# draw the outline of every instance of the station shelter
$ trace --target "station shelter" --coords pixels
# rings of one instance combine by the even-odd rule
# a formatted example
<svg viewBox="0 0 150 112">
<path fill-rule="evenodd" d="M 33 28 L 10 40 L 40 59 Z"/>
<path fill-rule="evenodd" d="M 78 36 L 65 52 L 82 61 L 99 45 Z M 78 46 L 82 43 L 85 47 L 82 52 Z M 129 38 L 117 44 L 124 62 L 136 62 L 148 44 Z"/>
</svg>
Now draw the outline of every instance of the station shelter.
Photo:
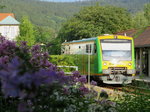
<svg viewBox="0 0 150 112">
<path fill-rule="evenodd" d="M 148 77 L 150 77 L 150 25 L 149 27 L 138 29 L 136 29 L 128 30 L 116 33 L 118 35 L 124 35 L 129 36 L 134 38 L 135 49 L 135 53 L 136 69 L 136 75 Z"/>
</svg>

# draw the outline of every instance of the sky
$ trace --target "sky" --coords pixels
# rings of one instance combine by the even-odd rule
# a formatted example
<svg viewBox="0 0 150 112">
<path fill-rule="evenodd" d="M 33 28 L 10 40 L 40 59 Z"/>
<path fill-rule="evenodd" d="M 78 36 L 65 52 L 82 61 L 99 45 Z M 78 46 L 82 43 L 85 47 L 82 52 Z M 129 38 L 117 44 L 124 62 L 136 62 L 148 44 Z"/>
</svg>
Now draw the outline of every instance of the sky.
<svg viewBox="0 0 150 112">
<path fill-rule="evenodd" d="M 69 2 L 82 1 L 87 1 L 85 0 L 40 0 L 42 1 L 46 1 L 59 2 Z"/>
</svg>

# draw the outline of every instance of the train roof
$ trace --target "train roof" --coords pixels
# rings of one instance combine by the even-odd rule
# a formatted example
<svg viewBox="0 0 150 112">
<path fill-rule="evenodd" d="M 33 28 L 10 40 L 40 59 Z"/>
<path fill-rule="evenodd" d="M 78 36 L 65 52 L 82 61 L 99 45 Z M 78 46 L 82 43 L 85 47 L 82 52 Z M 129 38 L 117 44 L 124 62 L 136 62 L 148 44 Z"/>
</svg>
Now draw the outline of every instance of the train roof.
<svg viewBox="0 0 150 112">
<path fill-rule="evenodd" d="M 86 38 L 79 40 L 74 40 L 69 42 L 65 42 L 61 44 L 66 44 L 75 43 L 82 42 L 91 41 L 95 41 L 97 37 L 94 37 L 90 38 Z"/>
<path fill-rule="evenodd" d="M 114 35 L 104 34 L 106 35 L 95 37 L 90 38 L 86 38 L 79 40 L 75 40 L 67 42 L 61 43 L 65 45 L 66 44 L 70 44 L 84 42 L 82 43 L 87 42 L 94 41 L 99 37 L 103 37 L 114 36 L 118 36 L 123 37 L 121 36 L 131 38 L 133 37 L 131 37 L 120 35 Z"/>
</svg>

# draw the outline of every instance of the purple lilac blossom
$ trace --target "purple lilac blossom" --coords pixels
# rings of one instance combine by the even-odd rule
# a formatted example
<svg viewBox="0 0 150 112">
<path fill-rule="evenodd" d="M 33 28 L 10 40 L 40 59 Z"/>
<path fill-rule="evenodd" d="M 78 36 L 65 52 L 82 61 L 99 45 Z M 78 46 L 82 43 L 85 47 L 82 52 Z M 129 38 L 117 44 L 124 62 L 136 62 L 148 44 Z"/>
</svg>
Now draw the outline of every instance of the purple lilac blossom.
<svg viewBox="0 0 150 112">
<path fill-rule="evenodd" d="M 3 64 L 5 64 L 9 62 L 9 57 L 7 56 L 2 57 L 0 58 L 0 62 L 1 66 Z"/>
<path fill-rule="evenodd" d="M 80 76 L 80 75 L 79 71 L 74 71 L 73 74 L 73 76 L 79 78 Z"/>
<path fill-rule="evenodd" d="M 22 46 L 20 47 L 26 47 L 27 45 L 27 41 L 22 41 L 20 45 Z"/>
<path fill-rule="evenodd" d="M 65 74 L 64 71 L 59 71 L 58 74 L 62 76 L 66 75 Z"/>
<path fill-rule="evenodd" d="M 85 74 L 84 76 L 79 77 L 78 82 L 80 82 L 84 84 L 88 82 L 87 81 Z"/>
<path fill-rule="evenodd" d="M 31 53 L 34 55 L 40 52 L 41 51 L 40 46 L 41 45 L 34 45 L 31 50 Z"/>
<path fill-rule="evenodd" d="M 65 81 L 66 77 L 65 77 L 62 72 L 57 72 L 52 70 L 46 69 L 43 68 L 36 72 L 26 72 L 22 74 L 21 75 L 19 69 L 21 65 L 19 58 L 15 57 L 9 64 L 8 62 L 8 67 L 4 70 L 0 70 L 0 77 L 2 81 L 2 87 L 4 94 L 5 92 L 6 97 L 11 96 L 16 97 L 20 97 L 18 96 L 23 94 L 22 93 L 21 91 L 24 87 L 24 89 L 31 90 L 33 86 L 34 87 L 39 88 L 42 84 L 50 85 L 57 82 L 63 84 L 64 84 L 66 80 Z"/>
<path fill-rule="evenodd" d="M 29 53 L 29 47 L 27 46 L 27 42 L 26 41 L 22 41 L 19 46 L 20 52 L 24 53 L 25 54 Z"/>
<path fill-rule="evenodd" d="M 79 88 L 80 92 L 84 95 L 89 93 L 89 89 L 83 86 Z"/>
<path fill-rule="evenodd" d="M 44 52 L 43 55 L 43 56 L 45 59 L 49 58 L 49 56 L 48 52 Z"/>
<path fill-rule="evenodd" d="M 0 37 L 0 56 L 6 56 L 7 55 L 8 56 L 13 55 L 16 48 L 16 43 L 15 42 L 6 40 L 4 37 Z"/>
<path fill-rule="evenodd" d="M 92 85 L 96 86 L 97 84 L 97 82 L 92 80 L 91 82 L 91 86 Z"/>
<path fill-rule="evenodd" d="M 17 97 L 19 94 L 20 90 L 18 86 L 19 82 L 20 83 L 18 74 L 19 72 L 18 68 L 19 64 L 18 66 L 17 61 L 15 64 L 15 59 L 11 61 L 13 62 L 11 63 L 9 63 L 7 67 L 7 68 L 0 70 L 0 77 L 2 84 L 2 90 L 5 94 L 6 97 L 10 96 Z"/>
<path fill-rule="evenodd" d="M 86 77 L 87 76 L 80 76 L 80 74 L 78 71 L 74 71 L 73 76 L 65 76 L 63 71 L 58 70 L 57 67 L 48 61 L 49 56 L 47 52 L 46 53 L 42 52 L 39 45 L 36 45 L 31 48 L 33 49 L 29 49 L 26 42 L 22 42 L 19 47 L 15 42 L 13 42 L 9 41 L 2 37 L 0 37 L 0 76 L 1 81 L 2 85 L 2 91 L 6 98 L 11 96 L 12 97 L 17 97 L 22 100 L 31 98 L 31 99 L 35 98 L 38 93 L 40 89 L 38 88 L 47 86 L 45 94 L 47 91 L 51 91 L 51 86 L 53 89 L 53 85 L 57 83 L 58 84 L 62 87 L 61 90 L 62 92 L 62 88 L 64 89 L 64 93 L 69 94 L 67 93 L 72 94 L 72 93 L 68 91 L 77 83 L 80 82 L 80 86 L 76 88 L 72 88 L 78 90 L 76 91 L 80 91 L 81 95 L 88 94 L 89 92 L 88 88 L 84 87 L 83 84 L 87 82 Z M 28 103 L 22 102 L 21 102 L 18 107 L 19 112 L 25 112 L 29 109 L 27 107 Z M 1 67 L 1 66 L 5 65 L 5 67 Z M 65 84 L 66 88 L 63 88 Z"/>
<path fill-rule="evenodd" d="M 0 42 L 2 42 L 6 40 L 5 37 L 1 36 L 0 37 Z"/>
</svg>

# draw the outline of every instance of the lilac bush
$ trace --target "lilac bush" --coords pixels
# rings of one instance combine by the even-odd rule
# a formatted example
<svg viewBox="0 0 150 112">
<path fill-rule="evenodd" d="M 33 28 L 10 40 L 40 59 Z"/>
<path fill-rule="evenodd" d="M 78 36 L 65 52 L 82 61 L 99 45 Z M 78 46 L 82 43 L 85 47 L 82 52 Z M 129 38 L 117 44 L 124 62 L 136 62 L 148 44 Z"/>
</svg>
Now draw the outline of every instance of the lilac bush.
<svg viewBox="0 0 150 112">
<path fill-rule="evenodd" d="M 14 42 L 7 40 L 3 37 L 0 37 L 0 75 L 2 86 L 2 91 L 6 94 L 3 94 L 7 97 L 11 96 L 12 97 L 20 97 L 22 90 L 27 92 L 27 93 L 33 90 L 38 88 L 41 84 L 48 84 L 52 83 L 52 77 L 54 78 L 58 77 L 59 73 L 60 72 L 56 73 L 57 69 L 55 66 L 48 61 L 48 54 L 41 51 L 39 45 L 37 45 L 33 46 L 30 50 L 29 48 L 26 43 L 27 42 L 23 42 L 18 45 Z"/>
<path fill-rule="evenodd" d="M 0 99 L 5 105 L 9 104 L 14 106 L 14 112 L 17 107 L 19 112 L 80 112 L 78 111 L 84 112 L 88 112 L 89 108 L 91 104 L 96 103 L 94 98 L 97 94 L 94 90 L 91 91 L 85 87 L 85 83 L 87 83 L 87 80 L 85 76 L 81 76 L 78 71 L 73 72 L 73 75 L 69 76 L 66 76 L 63 71 L 58 69 L 56 66 L 49 62 L 49 54 L 41 50 L 39 45 L 35 45 L 32 47 L 27 46 L 27 42 L 18 43 L 11 41 L 7 40 L 3 37 L 0 37 L 0 73 L 1 91 L 0 95 L 5 97 L 0 97 Z M 91 84 L 96 86 L 96 82 L 92 81 Z M 7 103 L 5 101 L 9 101 Z"/>
<path fill-rule="evenodd" d="M 61 71 L 54 65 L 48 61 L 49 56 L 47 52 L 42 52 L 39 45 L 36 45 L 31 48 L 28 47 L 26 42 L 22 42 L 18 44 L 12 41 L 7 40 L 3 37 L 0 37 L 0 74 L 1 86 L 1 90 L 5 98 L 16 98 L 20 100 L 18 106 L 18 110 L 21 112 L 25 112 L 23 111 L 28 110 L 27 107 L 31 108 L 30 112 L 32 110 L 36 111 L 40 111 L 41 109 L 48 108 L 57 107 L 55 106 L 59 104 L 57 100 L 56 102 L 55 96 L 57 92 L 58 93 L 60 98 L 60 96 L 64 96 L 65 99 L 66 97 L 67 102 L 71 100 L 68 98 L 68 94 L 72 96 L 73 97 L 78 96 L 78 99 L 81 95 L 83 96 L 88 93 L 88 89 L 84 87 L 84 83 L 86 83 L 86 79 L 84 76 L 80 76 L 78 72 L 73 73 L 73 76 L 65 76 L 63 71 Z M 27 102 L 26 101 L 31 100 L 32 104 L 32 109 Z M 50 98 L 47 102 L 46 98 L 49 96 Z M 49 103 L 50 100 L 54 101 L 52 102 L 54 103 Z M 47 103 L 52 106 L 46 106 Z M 42 102 L 42 105 L 40 101 L 45 101 L 45 103 Z M 36 108 L 35 105 L 38 105 Z M 39 106 L 41 104 L 40 109 Z"/>
</svg>

